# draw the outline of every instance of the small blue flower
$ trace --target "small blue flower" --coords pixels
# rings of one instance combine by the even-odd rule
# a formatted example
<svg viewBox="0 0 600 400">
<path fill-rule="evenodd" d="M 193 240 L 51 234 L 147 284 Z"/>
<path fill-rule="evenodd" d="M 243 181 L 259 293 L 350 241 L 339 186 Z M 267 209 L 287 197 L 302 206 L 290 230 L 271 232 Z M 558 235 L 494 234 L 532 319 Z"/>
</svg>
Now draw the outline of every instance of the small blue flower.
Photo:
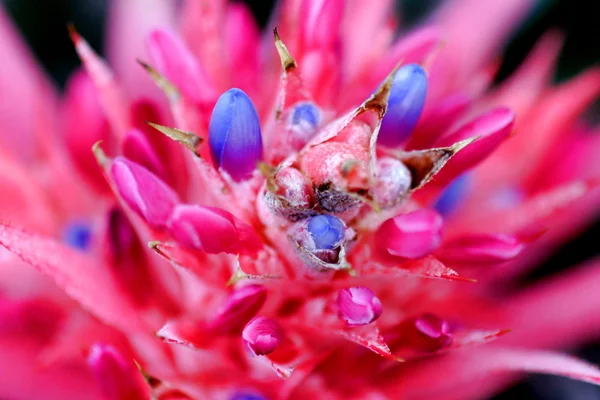
<svg viewBox="0 0 600 400">
<path fill-rule="evenodd" d="M 240 392 L 235 394 L 229 399 L 232 400 L 266 400 L 264 397 L 258 394 L 247 392 Z"/>
<path fill-rule="evenodd" d="M 308 102 L 298 104 L 294 107 L 291 119 L 291 123 L 294 125 L 306 125 L 315 130 L 319 123 L 321 114 L 319 108 L 313 104 Z"/>
<path fill-rule="evenodd" d="M 469 178 L 468 174 L 463 174 L 453 180 L 442 193 L 441 195 L 434 204 L 434 209 L 443 216 L 447 216 L 453 213 L 459 206 L 469 185 Z"/>
<path fill-rule="evenodd" d="M 413 131 L 420 117 L 425 101 L 427 89 L 427 77 L 425 72 L 422 67 L 416 64 L 408 64 L 399 69 L 395 74 L 389 99 L 387 112 L 384 116 L 378 138 L 378 143 L 390 147 L 395 147 L 403 143 Z"/>
<path fill-rule="evenodd" d="M 257 112 L 250 98 L 240 89 L 232 88 L 220 96 L 213 110 L 209 126 L 209 144 L 213 160 L 216 166 L 226 172 L 236 181 L 240 181 L 249 177 L 262 157 L 262 141 L 260 123 Z"/>
<path fill-rule="evenodd" d="M 308 231 L 311 235 L 317 249 L 333 249 L 339 246 L 344 237 L 345 229 L 344 223 L 339 218 L 329 215 L 320 215 L 309 218 L 307 227 Z"/>
<path fill-rule="evenodd" d="M 90 228 L 87 224 L 80 222 L 72 222 L 67 225 L 64 230 L 63 235 L 63 239 L 65 243 L 72 247 L 76 249 L 83 250 L 87 250 L 91 241 L 91 232 Z"/>
</svg>

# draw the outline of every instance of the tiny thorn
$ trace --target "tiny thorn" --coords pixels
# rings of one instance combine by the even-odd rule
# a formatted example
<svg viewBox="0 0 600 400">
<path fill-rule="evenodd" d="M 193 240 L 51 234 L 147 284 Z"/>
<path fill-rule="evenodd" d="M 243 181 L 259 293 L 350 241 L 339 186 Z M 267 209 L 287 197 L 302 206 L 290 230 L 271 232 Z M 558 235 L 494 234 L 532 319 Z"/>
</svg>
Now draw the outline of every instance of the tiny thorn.
<svg viewBox="0 0 600 400">
<path fill-rule="evenodd" d="M 242 269 L 238 266 L 235 272 L 231 277 L 227 283 L 228 284 L 225 285 L 230 286 L 234 285 L 243 279 L 245 279 L 250 276 L 249 275 L 242 271 Z"/>
<path fill-rule="evenodd" d="M 200 157 L 197 149 L 198 145 L 202 142 L 202 138 L 193 133 L 180 130 L 175 128 L 171 128 L 147 121 L 145 121 L 148 125 L 183 145 L 193 152 L 195 156 Z"/>
<path fill-rule="evenodd" d="M 278 33 L 277 26 L 273 29 L 275 45 L 280 58 L 281 64 L 285 72 L 289 72 L 297 68 L 297 63 L 290 54 L 287 48 L 281 39 Z"/>
<path fill-rule="evenodd" d="M 178 89 L 167 79 L 163 76 L 151 66 L 145 62 L 139 59 L 135 59 L 147 72 L 152 80 L 165 94 L 171 103 L 176 102 L 181 96 Z"/>
<path fill-rule="evenodd" d="M 101 167 L 105 167 L 105 166 L 108 162 L 109 159 L 105 152 L 101 149 L 102 140 L 101 140 L 97 142 L 92 146 L 92 151 L 98 163 Z"/>
<path fill-rule="evenodd" d="M 160 247 L 161 244 L 163 244 L 159 241 L 149 241 L 148 243 L 148 247 L 158 255 L 168 260 L 169 259 L 170 259 L 167 254 L 164 253 Z"/>
<path fill-rule="evenodd" d="M 153 250 L 157 251 L 159 246 L 162 243 L 159 241 L 149 241 L 148 243 L 148 247 Z"/>
<path fill-rule="evenodd" d="M 475 136 L 477 137 L 472 137 L 455 143 L 449 148 L 453 155 L 457 153 L 472 143 L 480 138 L 480 136 Z"/>
<path fill-rule="evenodd" d="M 388 75 L 381 84 L 378 88 L 376 92 L 363 103 L 362 108 L 365 110 L 372 110 L 378 113 L 379 118 L 382 119 L 386 112 L 393 81 L 395 75 L 400 66 L 399 62 Z"/>
<path fill-rule="evenodd" d="M 276 173 L 276 168 L 264 162 L 258 162 L 257 165 L 257 169 L 266 180 L 267 188 L 271 193 L 275 193 L 278 189 L 277 185 L 274 178 Z"/>
</svg>

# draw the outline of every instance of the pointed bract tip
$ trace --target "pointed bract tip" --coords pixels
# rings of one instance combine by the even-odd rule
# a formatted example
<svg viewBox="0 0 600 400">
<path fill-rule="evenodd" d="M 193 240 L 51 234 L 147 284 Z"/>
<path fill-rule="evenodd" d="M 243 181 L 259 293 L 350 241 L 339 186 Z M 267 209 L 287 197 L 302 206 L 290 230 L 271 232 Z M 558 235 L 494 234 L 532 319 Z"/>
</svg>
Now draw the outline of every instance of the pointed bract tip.
<svg viewBox="0 0 600 400">
<path fill-rule="evenodd" d="M 100 140 L 93 145 L 91 149 L 98 163 L 101 167 L 105 167 L 107 164 L 109 160 L 108 156 L 105 153 L 101 147 L 101 143 L 104 141 Z"/>
<path fill-rule="evenodd" d="M 481 136 L 476 136 L 457 142 L 450 147 L 450 148 L 454 155 L 477 140 L 481 138 Z"/>
<path fill-rule="evenodd" d="M 293 57 L 292 57 L 284 43 L 282 41 L 278 33 L 277 26 L 273 30 L 275 44 L 278 54 L 280 58 L 281 65 L 285 72 L 289 72 L 297 68 L 297 64 Z"/>
<path fill-rule="evenodd" d="M 202 138 L 193 133 L 180 130 L 176 128 L 172 128 L 157 124 L 149 121 L 145 121 L 145 123 L 160 132 L 183 145 L 191 151 L 197 156 L 200 156 L 197 148 L 200 143 L 202 143 Z"/>
<path fill-rule="evenodd" d="M 393 82 L 395 74 L 399 67 L 398 64 L 383 81 L 373 95 L 366 100 L 363 104 L 363 109 L 368 110 L 372 110 L 378 113 L 380 119 L 383 118 L 387 111 L 391 92 L 393 86 Z"/>
<path fill-rule="evenodd" d="M 80 35 L 77 31 L 73 23 L 69 22 L 67 25 L 67 29 L 71 40 L 75 46 L 77 46 L 81 39 Z"/>
<path fill-rule="evenodd" d="M 167 78 L 162 75 L 155 69 L 147 63 L 139 59 L 136 59 L 137 63 L 141 65 L 146 71 L 156 86 L 164 92 L 170 102 L 176 102 L 181 96 L 179 91 Z"/>
</svg>

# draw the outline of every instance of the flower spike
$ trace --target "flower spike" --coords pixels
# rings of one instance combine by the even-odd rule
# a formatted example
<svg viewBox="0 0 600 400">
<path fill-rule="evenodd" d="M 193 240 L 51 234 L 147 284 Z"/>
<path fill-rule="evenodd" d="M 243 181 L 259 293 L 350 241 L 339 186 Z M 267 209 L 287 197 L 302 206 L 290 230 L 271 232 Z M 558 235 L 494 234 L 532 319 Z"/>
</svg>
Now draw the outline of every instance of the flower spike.
<svg viewBox="0 0 600 400">
<path fill-rule="evenodd" d="M 212 113 L 209 128 L 209 144 L 215 165 L 227 173 L 237 182 L 248 178 L 256 168 L 258 162 L 262 160 L 262 138 L 259 118 L 256 110 L 250 98 L 240 89 L 234 88 L 229 90 L 219 97 Z"/>
</svg>

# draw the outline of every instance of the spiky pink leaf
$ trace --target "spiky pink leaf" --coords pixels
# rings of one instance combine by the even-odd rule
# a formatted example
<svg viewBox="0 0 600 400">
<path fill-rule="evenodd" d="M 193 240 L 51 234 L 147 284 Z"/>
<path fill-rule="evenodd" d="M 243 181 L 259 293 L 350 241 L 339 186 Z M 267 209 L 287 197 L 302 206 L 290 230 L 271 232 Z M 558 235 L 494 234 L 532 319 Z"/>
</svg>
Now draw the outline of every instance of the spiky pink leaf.
<svg viewBox="0 0 600 400">
<path fill-rule="evenodd" d="M 600 385 L 600 370 L 596 367 L 585 362 L 569 356 L 557 353 L 543 351 L 489 346 L 482 346 L 475 349 L 454 352 L 442 357 L 422 362 L 404 371 L 401 378 L 389 386 L 395 390 L 411 396 L 431 396 L 449 391 L 456 387 L 469 384 L 476 380 L 483 379 L 491 375 L 504 372 L 519 372 L 542 373 L 559 375 Z M 430 379 L 435 375 L 436 379 Z"/>
<path fill-rule="evenodd" d="M 70 34 L 76 50 L 83 63 L 85 68 L 100 94 L 100 100 L 105 112 L 116 135 L 117 139 L 122 139 L 129 125 L 128 110 L 128 103 L 124 94 L 116 81 L 112 72 L 107 64 L 75 30 L 71 27 Z"/>
<path fill-rule="evenodd" d="M 110 276 L 108 271 L 84 255 L 68 248 L 53 240 L 29 234 L 19 229 L 0 224 L 0 244 L 18 256 L 24 261 L 36 267 L 39 271 L 53 279 L 58 286 L 90 312 L 107 323 L 127 331 L 138 332 L 145 328 L 137 312 Z"/>
</svg>

